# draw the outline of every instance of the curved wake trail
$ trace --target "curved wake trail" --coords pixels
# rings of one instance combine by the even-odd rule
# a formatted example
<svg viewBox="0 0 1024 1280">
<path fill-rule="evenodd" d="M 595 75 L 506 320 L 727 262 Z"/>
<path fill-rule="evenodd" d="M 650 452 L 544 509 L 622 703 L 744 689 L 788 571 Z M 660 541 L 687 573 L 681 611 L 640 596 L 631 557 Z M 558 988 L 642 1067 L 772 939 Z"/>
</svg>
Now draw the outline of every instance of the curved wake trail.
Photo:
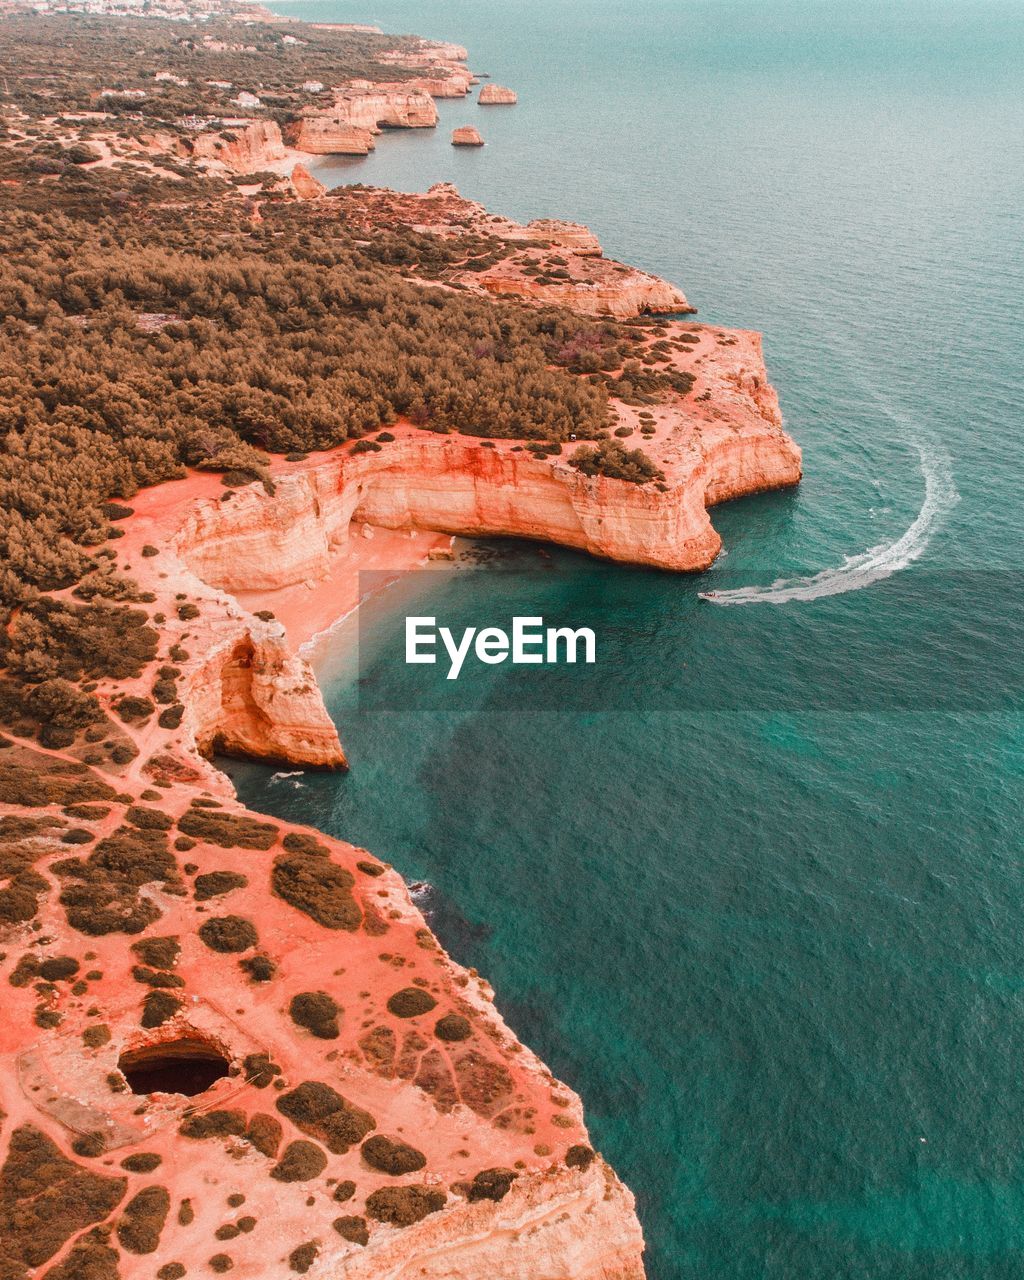
<svg viewBox="0 0 1024 1280">
<path fill-rule="evenodd" d="M 901 537 L 888 544 L 880 544 L 845 560 L 841 565 L 804 578 L 780 579 L 768 586 L 740 588 L 700 594 L 700 599 L 716 605 L 739 605 L 756 603 L 783 604 L 795 601 L 808 601 L 865 588 L 905 568 L 922 554 L 943 517 L 959 500 L 949 455 L 941 446 L 924 438 L 903 415 L 872 392 L 873 397 L 887 416 L 907 429 L 911 443 L 918 449 L 925 486 L 924 500 L 918 515 Z"/>
</svg>

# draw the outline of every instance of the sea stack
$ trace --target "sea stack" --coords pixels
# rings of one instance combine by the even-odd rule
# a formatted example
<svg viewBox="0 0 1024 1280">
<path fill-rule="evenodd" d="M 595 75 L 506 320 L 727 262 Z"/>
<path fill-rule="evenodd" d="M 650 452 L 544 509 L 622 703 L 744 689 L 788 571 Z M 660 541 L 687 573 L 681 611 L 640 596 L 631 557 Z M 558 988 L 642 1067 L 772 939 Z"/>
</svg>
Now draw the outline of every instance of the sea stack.
<svg viewBox="0 0 1024 1280">
<path fill-rule="evenodd" d="M 483 139 L 475 127 L 469 126 L 463 126 L 453 130 L 451 141 L 452 146 L 479 147 L 485 145 Z"/>
<path fill-rule="evenodd" d="M 325 194 L 327 188 L 308 172 L 305 166 L 300 163 L 294 166 L 290 179 L 292 191 L 297 198 L 304 200 L 316 199 Z"/>
<path fill-rule="evenodd" d="M 479 105 L 515 105 L 517 101 L 517 93 L 510 88 L 492 83 L 488 83 L 481 88 L 478 98 Z"/>
</svg>

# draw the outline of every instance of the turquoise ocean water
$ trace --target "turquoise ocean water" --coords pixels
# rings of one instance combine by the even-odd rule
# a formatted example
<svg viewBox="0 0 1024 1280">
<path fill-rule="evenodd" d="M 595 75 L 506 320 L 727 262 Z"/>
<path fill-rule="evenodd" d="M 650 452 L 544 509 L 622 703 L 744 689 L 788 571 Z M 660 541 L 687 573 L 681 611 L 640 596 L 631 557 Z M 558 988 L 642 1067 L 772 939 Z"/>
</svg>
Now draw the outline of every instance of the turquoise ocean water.
<svg viewBox="0 0 1024 1280">
<path fill-rule="evenodd" d="M 320 176 L 419 189 L 441 179 L 513 217 L 564 216 L 588 222 L 611 253 L 677 281 L 707 320 L 760 329 L 789 429 L 804 448 L 806 479 L 798 491 L 737 502 L 713 513 L 728 553 L 702 580 L 593 565 L 572 554 L 517 548 L 496 563 L 540 574 L 465 573 L 381 594 L 365 609 L 362 671 L 355 669 L 353 628 L 342 628 L 320 656 L 321 677 L 354 767 L 348 777 L 276 777 L 260 766 L 227 765 L 247 802 L 360 842 L 430 888 L 421 899 L 447 948 L 491 979 L 508 1022 L 584 1097 L 594 1140 L 637 1194 L 652 1280 L 1010 1279 L 1024 1275 L 1024 727 L 1021 711 L 1024 353 L 1018 313 L 1024 275 L 1024 4 L 1002 0 L 697 0 L 280 2 L 281 13 L 368 22 L 466 43 L 473 65 L 521 93 L 514 110 L 442 102 L 439 131 L 385 137 L 368 161 L 325 164 Z M 393 643 L 411 599 L 461 626 L 503 621 L 513 612 L 599 616 L 606 660 L 585 682 L 562 670 L 544 701 L 533 702 L 501 667 L 461 684 L 450 706 L 394 657 Z M 797 591 L 720 607 L 698 601 L 697 590 L 764 587 L 782 577 Z M 478 123 L 488 147 L 454 151 L 447 134 L 458 123 Z"/>
</svg>

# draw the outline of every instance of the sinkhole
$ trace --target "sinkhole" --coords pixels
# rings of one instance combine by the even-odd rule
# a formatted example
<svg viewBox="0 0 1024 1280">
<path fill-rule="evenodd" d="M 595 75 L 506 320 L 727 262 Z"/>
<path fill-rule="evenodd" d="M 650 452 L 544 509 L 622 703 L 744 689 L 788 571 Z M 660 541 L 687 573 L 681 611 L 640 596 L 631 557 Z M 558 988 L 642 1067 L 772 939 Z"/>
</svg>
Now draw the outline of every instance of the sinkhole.
<svg viewBox="0 0 1024 1280">
<path fill-rule="evenodd" d="M 118 1066 L 133 1093 L 143 1095 L 155 1092 L 176 1093 L 191 1097 L 203 1092 L 229 1073 L 230 1063 L 223 1053 L 207 1042 L 196 1038 L 182 1038 L 175 1040 L 125 1051 L 118 1060 Z"/>
</svg>

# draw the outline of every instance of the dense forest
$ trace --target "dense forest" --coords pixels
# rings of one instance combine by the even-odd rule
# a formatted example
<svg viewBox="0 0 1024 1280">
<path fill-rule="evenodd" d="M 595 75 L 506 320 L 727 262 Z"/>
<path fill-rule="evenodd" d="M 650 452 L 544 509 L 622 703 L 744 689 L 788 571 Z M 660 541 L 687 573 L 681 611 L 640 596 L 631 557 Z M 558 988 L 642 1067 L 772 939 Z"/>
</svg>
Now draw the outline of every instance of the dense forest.
<svg viewBox="0 0 1024 1280">
<path fill-rule="evenodd" d="M 634 328 L 488 298 L 441 281 L 455 260 L 489 261 L 502 247 L 485 235 L 453 242 L 396 226 L 371 237 L 347 227 L 343 200 L 325 211 L 289 198 L 279 178 L 267 174 L 258 197 L 178 162 L 90 164 L 93 154 L 8 105 L 0 113 L 0 347 L 0 622 L 0 719 L 51 723 L 50 735 L 81 727 L 97 709 L 87 683 L 104 675 L 123 677 L 153 655 L 156 637 L 135 584 L 116 571 L 111 544 L 138 488 L 179 476 L 189 467 L 221 471 L 227 485 L 269 480 L 267 453 L 300 454 L 353 442 L 353 448 L 387 448 L 385 427 L 401 416 L 430 431 L 517 438 L 536 454 L 559 453 L 569 437 L 598 443 L 571 461 L 586 473 L 613 475 L 644 485 L 661 478 L 644 454 L 613 441 L 609 389 L 641 403 L 664 393 L 665 375 L 636 359 L 643 333 Z M 3 43 L 2 69 L 27 66 L 35 44 Z M 102 58 L 76 45 L 71 67 Z"/>
</svg>

